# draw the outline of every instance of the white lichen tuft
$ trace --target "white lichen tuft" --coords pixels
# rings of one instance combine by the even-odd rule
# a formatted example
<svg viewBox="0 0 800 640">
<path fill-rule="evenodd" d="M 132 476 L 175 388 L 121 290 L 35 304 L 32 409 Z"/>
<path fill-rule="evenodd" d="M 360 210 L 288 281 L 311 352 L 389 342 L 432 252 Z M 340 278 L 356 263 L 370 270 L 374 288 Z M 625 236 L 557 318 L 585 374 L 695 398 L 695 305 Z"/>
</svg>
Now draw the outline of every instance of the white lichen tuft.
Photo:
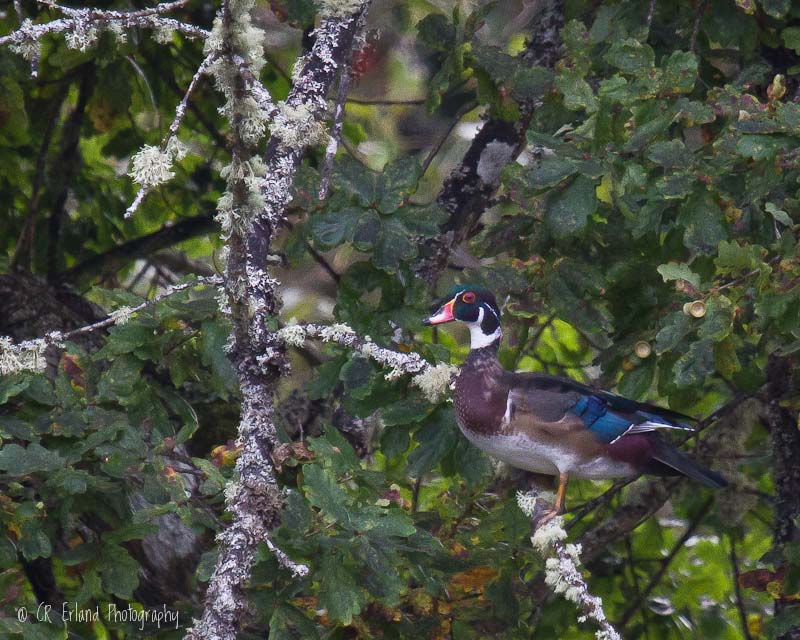
<svg viewBox="0 0 800 640">
<path fill-rule="evenodd" d="M 117 43 L 122 44 L 127 43 L 127 34 L 124 27 L 121 23 L 112 21 L 108 23 L 107 30 L 112 33 Z"/>
<path fill-rule="evenodd" d="M 113 321 L 117 325 L 123 325 L 127 323 L 133 315 L 134 311 L 128 306 L 124 306 L 111 312 L 109 316 Z"/>
<path fill-rule="evenodd" d="M 301 326 L 297 324 L 290 324 L 280 329 L 277 332 L 278 337 L 288 345 L 295 347 L 300 347 L 305 343 L 307 334 L 305 329 Z"/>
<path fill-rule="evenodd" d="M 167 182 L 175 175 L 172 169 L 172 164 L 186 156 L 187 147 L 173 136 L 163 150 L 158 146 L 146 145 L 132 157 L 131 168 L 128 175 L 138 184 L 144 187 L 151 188 Z"/>
<path fill-rule="evenodd" d="M 355 331 L 349 326 L 343 323 L 335 323 L 335 324 L 321 328 L 320 336 L 324 341 L 339 342 L 346 338 L 352 337 L 356 335 Z"/>
<path fill-rule="evenodd" d="M 549 551 L 555 542 L 565 540 L 568 534 L 563 527 L 563 518 L 557 516 L 538 528 L 531 538 L 532 546 L 541 553 L 545 553 Z M 570 546 L 575 547 L 575 545 Z"/>
<path fill-rule="evenodd" d="M 437 403 L 451 387 L 452 380 L 459 370 L 456 366 L 444 363 L 440 363 L 415 376 L 412 380 L 413 384 L 421 389 L 427 400 L 432 403 Z"/>
<path fill-rule="evenodd" d="M 321 17 L 326 18 L 345 18 L 353 15 L 364 4 L 364 0 L 315 0 L 315 4 L 319 7 Z"/>
<path fill-rule="evenodd" d="M 26 61 L 31 62 L 39 58 L 41 51 L 41 45 L 39 40 L 34 38 L 30 38 L 17 43 L 11 43 L 10 48 L 13 52 L 23 57 Z M 30 19 L 26 18 L 22 23 L 20 27 L 20 31 L 27 31 L 32 29 L 34 25 Z"/>
<path fill-rule="evenodd" d="M 68 31 L 65 35 L 67 46 L 71 49 L 76 49 L 84 52 L 96 44 L 98 37 L 98 32 L 96 28 L 90 24 L 79 21 L 74 30 Z"/>
<path fill-rule="evenodd" d="M 278 111 L 270 127 L 271 134 L 279 139 L 284 146 L 294 149 L 299 149 L 326 141 L 327 135 L 321 123 L 317 121 L 308 106 L 304 104 L 293 106 L 282 101 L 277 104 Z"/>
<path fill-rule="evenodd" d="M 155 41 L 160 44 L 165 45 L 171 44 L 173 41 L 175 30 L 164 24 L 157 24 L 152 32 L 152 36 Z"/>
<path fill-rule="evenodd" d="M 6 375 L 23 371 L 40 372 L 46 368 L 46 361 L 44 355 L 47 343 L 44 339 L 29 340 L 15 345 L 10 337 L 0 337 L 0 375 Z"/>
</svg>

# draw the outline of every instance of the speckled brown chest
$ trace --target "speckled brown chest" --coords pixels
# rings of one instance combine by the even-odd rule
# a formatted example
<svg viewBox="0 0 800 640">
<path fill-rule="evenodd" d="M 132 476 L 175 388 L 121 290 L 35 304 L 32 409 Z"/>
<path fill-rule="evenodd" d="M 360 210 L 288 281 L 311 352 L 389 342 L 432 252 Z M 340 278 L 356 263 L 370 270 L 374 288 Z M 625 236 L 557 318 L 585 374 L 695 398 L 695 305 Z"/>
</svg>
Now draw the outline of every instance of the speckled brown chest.
<svg viewBox="0 0 800 640">
<path fill-rule="evenodd" d="M 505 381 L 505 371 L 496 359 L 494 349 L 488 348 L 472 350 L 461 370 L 455 384 L 455 406 L 457 419 L 461 428 L 485 435 L 501 434 L 503 427 L 503 416 L 505 412 L 509 389 Z"/>
</svg>

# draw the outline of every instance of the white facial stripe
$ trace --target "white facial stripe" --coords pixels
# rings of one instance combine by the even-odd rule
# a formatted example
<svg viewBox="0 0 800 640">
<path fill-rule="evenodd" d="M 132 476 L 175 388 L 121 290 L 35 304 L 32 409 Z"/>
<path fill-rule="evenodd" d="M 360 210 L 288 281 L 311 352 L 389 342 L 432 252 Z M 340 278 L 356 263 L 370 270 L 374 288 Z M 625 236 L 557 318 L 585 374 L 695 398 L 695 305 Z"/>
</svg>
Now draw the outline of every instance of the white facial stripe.
<svg viewBox="0 0 800 640">
<path fill-rule="evenodd" d="M 470 330 L 471 340 L 471 349 L 477 349 L 485 347 L 491 344 L 497 340 L 502 336 L 502 332 L 499 326 L 490 336 L 483 333 L 481 326 L 484 316 L 484 309 L 482 305 L 479 309 L 479 314 L 477 320 L 473 322 L 466 323 Z"/>
</svg>

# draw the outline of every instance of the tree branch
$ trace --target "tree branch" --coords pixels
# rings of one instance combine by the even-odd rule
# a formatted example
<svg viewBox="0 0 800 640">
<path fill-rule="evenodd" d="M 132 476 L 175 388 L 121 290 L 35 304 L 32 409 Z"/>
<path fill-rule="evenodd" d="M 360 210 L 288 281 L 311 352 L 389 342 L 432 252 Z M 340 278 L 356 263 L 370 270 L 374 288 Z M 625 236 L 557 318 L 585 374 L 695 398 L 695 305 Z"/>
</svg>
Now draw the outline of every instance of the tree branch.
<svg viewBox="0 0 800 640">
<path fill-rule="evenodd" d="M 180 220 L 147 235 L 130 240 L 84 261 L 59 274 L 59 280 L 70 282 L 78 282 L 88 277 L 104 276 L 118 271 L 137 259 L 149 256 L 158 251 L 175 245 L 185 240 L 210 233 L 215 230 L 216 226 L 212 215 L 208 214 Z"/>
<path fill-rule="evenodd" d="M 202 619 L 188 630 L 187 638 L 213 640 L 234 638 L 247 607 L 244 592 L 260 543 L 269 541 L 269 531 L 279 523 L 282 501 L 269 453 L 277 445 L 274 398 L 275 385 L 288 366 L 282 342 L 269 326 L 281 306 L 276 294 L 277 283 L 268 270 L 271 243 L 285 218 L 294 177 L 306 146 L 311 143 L 327 107 L 327 96 L 335 77 L 353 45 L 368 5 L 365 1 L 352 16 L 322 19 L 312 51 L 304 57 L 295 85 L 271 122 L 271 136 L 263 161 L 263 171 L 254 176 L 250 160 L 259 137 L 248 103 L 247 80 L 231 55 L 226 55 L 217 78 L 228 100 L 226 110 L 231 116 L 234 141 L 232 164 L 228 171 L 228 192 L 220 203 L 220 216 L 230 239 L 226 292 L 233 325 L 231 356 L 239 379 L 242 397 L 238 442 L 243 450 L 236 463 L 237 480 L 226 489 L 227 507 L 233 518 L 230 526 L 219 535 L 219 557 L 208 587 Z M 251 28 L 247 9 L 253 4 L 240 5 L 241 0 L 227 0 L 223 7 L 220 36 L 232 45 L 232 55 L 240 55 L 252 65 L 254 52 L 233 49 L 233 32 L 238 29 Z"/>
</svg>

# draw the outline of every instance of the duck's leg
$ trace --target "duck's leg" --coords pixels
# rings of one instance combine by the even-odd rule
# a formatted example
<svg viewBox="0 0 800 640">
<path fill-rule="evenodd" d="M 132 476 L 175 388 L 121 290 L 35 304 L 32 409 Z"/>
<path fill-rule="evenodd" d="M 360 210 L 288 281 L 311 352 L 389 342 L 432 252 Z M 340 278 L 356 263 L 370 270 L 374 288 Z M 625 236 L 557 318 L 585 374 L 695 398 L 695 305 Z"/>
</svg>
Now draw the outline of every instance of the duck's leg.
<svg viewBox="0 0 800 640">
<path fill-rule="evenodd" d="M 560 515 L 565 513 L 565 502 L 567 486 L 569 477 L 567 473 L 560 473 L 559 478 L 559 484 L 556 497 L 555 508 L 556 514 Z"/>
<path fill-rule="evenodd" d="M 562 515 L 565 511 L 565 500 L 568 481 L 568 474 L 564 473 L 559 473 L 559 484 L 556 496 L 556 500 L 553 508 L 544 513 L 535 525 L 538 528 L 550 521 L 557 516 Z"/>
</svg>

